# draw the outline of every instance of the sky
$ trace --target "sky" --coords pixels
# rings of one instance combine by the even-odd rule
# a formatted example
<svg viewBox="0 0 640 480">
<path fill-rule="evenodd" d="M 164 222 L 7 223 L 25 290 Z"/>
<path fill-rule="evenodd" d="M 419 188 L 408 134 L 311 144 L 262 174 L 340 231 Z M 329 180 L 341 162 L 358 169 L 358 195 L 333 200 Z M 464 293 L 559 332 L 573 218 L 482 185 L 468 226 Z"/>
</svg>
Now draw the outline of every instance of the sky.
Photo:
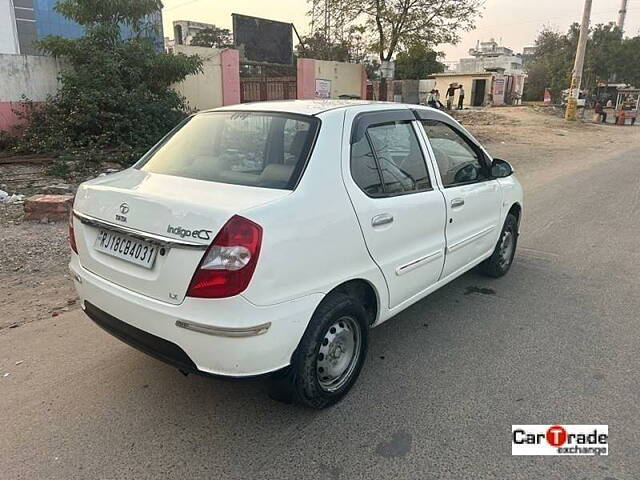
<svg viewBox="0 0 640 480">
<path fill-rule="evenodd" d="M 475 46 L 477 41 L 486 41 L 492 38 L 517 52 L 521 51 L 522 47 L 533 45 L 538 32 L 545 26 L 550 26 L 563 32 L 567 31 L 570 24 L 581 20 L 584 0 L 486 0 L 482 15 L 476 22 L 476 29 L 470 32 L 464 32 L 459 45 L 441 45 L 437 48 L 446 54 L 446 61 L 456 61 L 466 56 L 469 49 Z M 173 37 L 172 20 L 189 20 L 213 23 L 219 26 L 231 28 L 231 13 L 237 13 L 294 23 L 302 36 L 309 31 L 309 18 L 305 15 L 310 8 L 305 0 L 164 0 L 165 7 L 163 12 L 165 36 Z M 592 17 L 592 24 L 616 21 L 621 0 L 593 0 Z M 640 0 L 628 0 L 628 10 L 625 30 L 628 35 L 640 35 Z"/>
</svg>

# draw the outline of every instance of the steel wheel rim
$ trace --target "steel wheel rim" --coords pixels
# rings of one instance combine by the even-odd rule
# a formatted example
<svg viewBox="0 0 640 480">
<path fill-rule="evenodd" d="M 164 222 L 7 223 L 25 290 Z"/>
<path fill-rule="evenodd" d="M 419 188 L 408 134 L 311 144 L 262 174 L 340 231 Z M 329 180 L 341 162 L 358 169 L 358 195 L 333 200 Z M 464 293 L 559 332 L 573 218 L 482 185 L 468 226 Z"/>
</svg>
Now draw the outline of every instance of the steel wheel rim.
<svg viewBox="0 0 640 480">
<path fill-rule="evenodd" d="M 505 231 L 502 239 L 499 257 L 499 263 L 501 268 L 505 268 L 511 261 L 514 252 L 515 244 L 515 237 L 511 231 Z"/>
<path fill-rule="evenodd" d="M 324 390 L 330 392 L 336 391 L 343 387 L 351 377 L 357 365 L 360 355 L 362 339 L 359 324 L 356 319 L 350 316 L 344 316 L 339 319 L 328 328 L 321 342 L 317 357 L 316 368 L 319 385 Z"/>
</svg>

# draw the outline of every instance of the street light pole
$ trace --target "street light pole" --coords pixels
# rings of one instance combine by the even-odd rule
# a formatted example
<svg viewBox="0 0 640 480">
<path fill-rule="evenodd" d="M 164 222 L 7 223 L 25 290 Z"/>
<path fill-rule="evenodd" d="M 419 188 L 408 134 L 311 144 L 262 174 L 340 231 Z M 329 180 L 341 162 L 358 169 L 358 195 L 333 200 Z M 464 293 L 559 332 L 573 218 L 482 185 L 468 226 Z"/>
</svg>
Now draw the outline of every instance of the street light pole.
<svg viewBox="0 0 640 480">
<path fill-rule="evenodd" d="M 624 30 L 624 26 L 626 17 L 628 0 L 622 0 L 621 7 L 619 11 L 618 21 L 617 24 L 618 28 L 623 32 Z"/>
<path fill-rule="evenodd" d="M 585 0 L 585 3 L 578 44 L 574 67 L 573 71 L 571 87 L 566 109 L 565 118 L 568 121 L 576 121 L 577 107 L 583 72 L 585 54 L 589 33 L 589 26 L 592 4 L 592 0 Z"/>
</svg>

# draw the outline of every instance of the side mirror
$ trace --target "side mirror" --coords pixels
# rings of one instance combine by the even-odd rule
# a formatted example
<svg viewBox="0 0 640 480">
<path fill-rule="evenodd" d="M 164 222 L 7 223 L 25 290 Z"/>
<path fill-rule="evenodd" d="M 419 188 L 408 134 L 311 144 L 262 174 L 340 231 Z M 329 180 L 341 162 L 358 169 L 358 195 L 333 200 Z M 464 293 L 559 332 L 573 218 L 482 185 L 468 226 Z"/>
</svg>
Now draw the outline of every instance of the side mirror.
<svg viewBox="0 0 640 480">
<path fill-rule="evenodd" d="M 504 178 L 508 177 L 513 174 L 513 169 L 511 165 L 507 162 L 503 160 L 499 159 L 494 159 L 491 168 L 491 176 L 494 178 Z"/>
</svg>

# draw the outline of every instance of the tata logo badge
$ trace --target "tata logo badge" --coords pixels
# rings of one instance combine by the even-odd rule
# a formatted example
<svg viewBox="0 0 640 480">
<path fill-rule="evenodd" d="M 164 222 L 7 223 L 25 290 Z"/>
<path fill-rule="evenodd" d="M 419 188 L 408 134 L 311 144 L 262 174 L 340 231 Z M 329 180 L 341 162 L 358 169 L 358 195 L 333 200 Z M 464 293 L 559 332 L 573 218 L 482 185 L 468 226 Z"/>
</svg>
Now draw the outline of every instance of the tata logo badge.
<svg viewBox="0 0 640 480">
<path fill-rule="evenodd" d="M 127 217 L 125 216 L 130 210 L 130 208 L 126 202 L 124 203 L 123 203 L 119 206 L 119 210 L 121 214 L 116 214 L 115 217 L 116 220 L 125 223 L 127 222 Z"/>
</svg>

